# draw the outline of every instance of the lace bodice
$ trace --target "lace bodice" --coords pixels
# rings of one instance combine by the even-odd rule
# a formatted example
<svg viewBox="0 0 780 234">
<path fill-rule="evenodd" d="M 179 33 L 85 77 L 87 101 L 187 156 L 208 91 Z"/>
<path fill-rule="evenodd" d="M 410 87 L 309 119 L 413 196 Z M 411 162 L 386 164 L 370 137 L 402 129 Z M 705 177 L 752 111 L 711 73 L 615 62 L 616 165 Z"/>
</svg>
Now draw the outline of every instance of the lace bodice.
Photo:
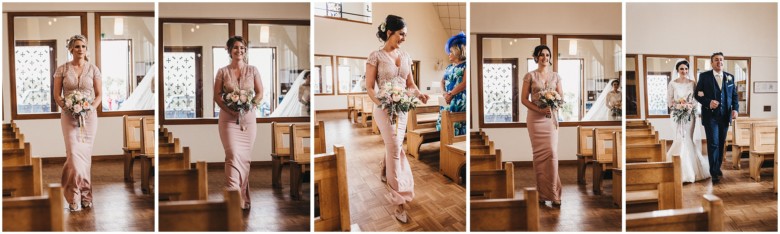
<svg viewBox="0 0 780 234">
<path fill-rule="evenodd" d="M 260 74 L 256 67 L 249 65 L 245 65 L 243 69 L 240 71 L 241 75 L 240 77 L 234 77 L 227 65 L 219 69 L 216 79 L 221 79 L 223 86 L 223 92 L 226 93 L 232 92 L 236 90 L 249 90 L 254 91 L 254 79 L 260 79 Z"/>
<path fill-rule="evenodd" d="M 668 98 L 667 102 L 670 107 L 674 102 L 674 100 L 678 100 L 682 98 L 687 98 L 691 101 L 695 102 L 692 95 L 693 91 L 695 88 L 695 82 L 691 81 L 689 82 L 681 83 L 674 80 L 670 82 L 669 81 L 667 97 Z"/>
<path fill-rule="evenodd" d="M 82 75 L 79 77 L 75 68 L 69 62 L 59 66 L 56 70 L 54 76 L 57 77 L 61 77 L 63 81 L 63 96 L 66 96 L 75 91 L 79 91 L 84 94 L 93 99 L 95 98 L 94 84 L 95 80 L 101 80 L 101 73 L 98 68 L 93 64 L 88 62 L 83 65 Z"/>
<path fill-rule="evenodd" d="M 532 99 L 531 101 L 536 102 L 541 97 L 536 94 L 542 90 L 547 88 L 555 90 L 560 84 L 560 78 L 557 73 L 553 72 L 549 72 L 547 75 L 543 76 L 540 72 L 536 71 L 530 71 L 523 79 L 523 81 L 531 81 L 531 87 L 530 92 Z"/>
<path fill-rule="evenodd" d="M 411 72 L 412 59 L 405 51 L 397 50 L 400 55 L 400 67 L 396 66 L 395 62 L 385 50 L 378 50 L 371 53 L 367 59 L 367 63 L 377 67 L 376 84 L 381 87 L 387 82 L 391 82 L 396 85 L 402 87 L 406 87 L 406 78 Z M 381 92 L 381 88 L 377 88 L 377 92 Z"/>
</svg>

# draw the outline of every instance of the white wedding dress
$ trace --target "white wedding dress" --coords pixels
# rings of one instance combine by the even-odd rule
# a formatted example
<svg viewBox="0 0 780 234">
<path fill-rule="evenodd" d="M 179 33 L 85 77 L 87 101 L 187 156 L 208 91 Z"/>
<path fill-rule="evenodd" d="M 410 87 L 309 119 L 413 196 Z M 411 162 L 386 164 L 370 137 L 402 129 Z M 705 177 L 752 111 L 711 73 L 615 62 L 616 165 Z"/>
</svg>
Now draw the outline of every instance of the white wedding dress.
<svg viewBox="0 0 780 234">
<path fill-rule="evenodd" d="M 309 107 L 308 107 L 299 101 L 299 95 L 310 95 L 309 92 L 302 94 L 299 93 L 299 87 L 303 85 L 305 81 L 305 77 L 309 72 L 308 70 L 304 70 L 304 71 L 300 73 L 279 105 L 273 113 L 271 113 L 270 117 L 288 117 L 309 116 Z M 310 98 L 307 100 L 311 100 Z"/>
<path fill-rule="evenodd" d="M 667 157 L 671 158 L 674 155 L 680 155 L 681 159 L 682 182 L 693 182 L 705 179 L 711 177 L 709 171 L 709 165 L 707 157 L 702 155 L 702 147 L 701 143 L 702 137 L 702 128 L 699 117 L 694 118 L 687 123 L 681 125 L 675 122 L 672 116 L 673 131 L 675 136 L 672 145 L 667 152 Z M 673 80 L 668 84 L 668 102 L 671 106 L 672 101 L 687 97 L 693 93 L 696 84 L 692 81 L 684 83 L 680 83 Z M 692 95 L 689 99 L 694 102 L 697 110 L 701 110 L 698 103 L 694 101 Z"/>
<path fill-rule="evenodd" d="M 605 86 L 589 110 L 587 111 L 582 120 L 585 121 L 612 121 L 619 120 L 623 117 L 619 116 L 613 116 L 612 111 L 609 107 L 612 103 L 610 102 L 620 102 L 622 98 L 620 94 L 616 95 L 610 95 L 613 90 L 610 80 Z"/>
</svg>

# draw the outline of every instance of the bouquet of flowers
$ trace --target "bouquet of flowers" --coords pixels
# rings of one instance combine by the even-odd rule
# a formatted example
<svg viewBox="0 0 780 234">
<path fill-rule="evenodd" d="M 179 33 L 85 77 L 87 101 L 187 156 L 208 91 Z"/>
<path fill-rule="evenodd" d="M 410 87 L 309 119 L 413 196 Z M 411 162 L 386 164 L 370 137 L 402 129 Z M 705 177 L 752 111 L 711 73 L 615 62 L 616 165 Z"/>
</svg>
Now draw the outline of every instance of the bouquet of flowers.
<svg viewBox="0 0 780 234">
<path fill-rule="evenodd" d="M 225 102 L 225 104 L 230 110 L 238 112 L 240 116 L 242 116 L 249 111 L 260 102 L 255 99 L 255 95 L 254 91 L 250 90 L 234 90 L 233 92 L 225 93 L 223 95 L 223 99 Z M 237 125 L 241 125 L 240 119 L 242 118 L 238 117 L 236 123 Z M 242 128 L 243 131 L 243 125 Z"/>
<path fill-rule="evenodd" d="M 391 82 L 385 82 L 377 96 L 380 101 L 380 107 L 386 110 L 390 118 L 391 124 L 396 124 L 398 120 L 398 116 L 403 113 L 406 113 L 415 108 L 419 104 L 419 100 L 408 90 Z"/>
<path fill-rule="evenodd" d="M 74 91 L 67 95 L 64 100 L 64 104 L 67 111 L 71 113 L 72 116 L 78 120 L 78 126 L 79 128 L 85 124 L 85 120 L 89 115 L 89 111 L 92 111 L 92 104 L 93 100 L 79 91 Z"/>
<path fill-rule="evenodd" d="M 673 118 L 674 118 L 675 122 L 681 125 L 691 121 L 692 118 L 696 110 L 696 104 L 691 100 L 693 96 L 689 95 L 687 96 L 673 101 L 671 108 Z"/>
<path fill-rule="evenodd" d="M 618 101 L 612 106 L 611 111 L 613 117 L 618 117 L 622 116 L 622 102 L 620 101 Z"/>
<path fill-rule="evenodd" d="M 547 88 L 538 92 L 536 95 L 539 96 L 535 104 L 539 107 L 543 109 L 549 107 L 554 111 L 562 106 L 564 102 L 561 95 L 554 89 Z M 544 117 L 551 118 L 553 117 L 549 114 Z"/>
</svg>

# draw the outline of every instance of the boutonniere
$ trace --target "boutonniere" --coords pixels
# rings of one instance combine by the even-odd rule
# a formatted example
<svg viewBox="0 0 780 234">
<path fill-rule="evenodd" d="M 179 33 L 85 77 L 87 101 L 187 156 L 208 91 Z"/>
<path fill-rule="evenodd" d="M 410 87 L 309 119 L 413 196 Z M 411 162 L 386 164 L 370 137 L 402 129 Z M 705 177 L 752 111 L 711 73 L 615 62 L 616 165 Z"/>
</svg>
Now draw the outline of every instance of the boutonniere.
<svg viewBox="0 0 780 234">
<path fill-rule="evenodd" d="M 733 76 L 732 75 L 728 75 L 726 76 L 727 80 L 728 81 L 732 81 L 733 80 Z"/>
</svg>

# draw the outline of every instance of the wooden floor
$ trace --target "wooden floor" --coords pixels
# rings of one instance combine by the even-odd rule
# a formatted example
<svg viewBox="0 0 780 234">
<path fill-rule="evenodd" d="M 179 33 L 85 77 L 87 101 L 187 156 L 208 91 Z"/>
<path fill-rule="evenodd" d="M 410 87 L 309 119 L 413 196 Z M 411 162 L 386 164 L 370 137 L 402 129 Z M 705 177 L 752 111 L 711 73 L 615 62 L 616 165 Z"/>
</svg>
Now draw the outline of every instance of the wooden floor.
<svg viewBox="0 0 780 234">
<path fill-rule="evenodd" d="M 711 180 L 707 179 L 693 183 L 683 183 L 683 208 L 701 207 L 703 194 L 714 194 L 723 200 L 726 217 L 724 226 L 726 231 L 778 231 L 777 197 L 772 188 L 772 169 L 768 167 L 761 170 L 762 178 L 760 182 L 755 182 L 749 177 L 748 166 L 748 158 L 741 159 L 742 170 L 732 170 L 731 151 L 726 152 L 727 157 L 722 166 L 722 171 L 724 175 L 718 184 L 712 185 Z M 657 209 L 657 203 L 632 207 L 628 212 L 639 212 Z"/>
<path fill-rule="evenodd" d="M 139 179 L 134 183 L 125 183 L 123 177 L 123 162 L 119 160 L 110 160 L 106 161 L 92 161 L 93 208 L 71 213 L 64 207 L 65 231 L 154 231 L 154 195 L 145 195 L 141 192 Z M 52 183 L 60 183 L 63 163 L 48 163 L 43 165 L 43 175 L 44 185 Z M 136 179 L 140 176 L 139 166 L 135 166 Z M 49 191 L 44 189 L 44 195 Z"/>
<path fill-rule="evenodd" d="M 345 112 L 318 114 L 316 120 L 325 121 L 328 151 L 332 151 L 332 145 L 337 144 L 345 145 L 347 155 L 347 164 L 351 220 L 351 224 L 358 224 L 362 231 L 466 231 L 466 196 L 465 187 L 456 184 L 438 172 L 438 142 L 424 145 L 423 150 L 424 156 L 420 160 L 409 158 L 415 181 L 415 198 L 407 207 L 409 218 L 409 223 L 405 224 L 400 223 L 392 216 L 395 206 L 391 204 L 387 198 L 389 187 L 380 180 L 380 171 L 379 162 L 384 156 L 384 147 L 380 135 L 372 135 L 369 128 L 362 128 L 347 121 Z"/>
<path fill-rule="evenodd" d="M 612 179 L 603 179 L 603 185 L 602 195 L 593 195 L 592 190 L 592 171 L 589 167 L 586 174 L 587 185 L 579 185 L 576 181 L 576 166 L 572 164 L 561 164 L 559 168 L 559 174 L 563 185 L 562 194 L 562 204 L 561 208 L 553 207 L 548 201 L 544 206 L 540 206 L 540 231 L 568 232 L 587 231 L 621 231 L 622 219 L 621 215 L 622 211 L 619 207 L 612 205 Z M 523 198 L 522 188 L 536 186 L 535 174 L 531 165 L 524 166 L 515 165 L 515 185 L 516 197 Z"/>
<path fill-rule="evenodd" d="M 292 200 L 289 194 L 289 166 L 284 166 L 282 173 L 282 179 L 283 189 L 273 189 L 271 182 L 271 166 L 262 166 L 252 165 L 250 172 L 250 182 L 251 210 L 244 210 L 244 222 L 246 231 L 259 232 L 292 231 L 298 231 L 307 232 L 311 230 L 310 226 L 310 209 L 311 205 L 310 192 L 310 183 L 307 182 L 303 184 L 303 199 L 299 201 Z M 225 181 L 224 166 L 208 167 L 209 189 L 209 200 L 223 198 L 223 192 L 225 185 Z"/>
</svg>

